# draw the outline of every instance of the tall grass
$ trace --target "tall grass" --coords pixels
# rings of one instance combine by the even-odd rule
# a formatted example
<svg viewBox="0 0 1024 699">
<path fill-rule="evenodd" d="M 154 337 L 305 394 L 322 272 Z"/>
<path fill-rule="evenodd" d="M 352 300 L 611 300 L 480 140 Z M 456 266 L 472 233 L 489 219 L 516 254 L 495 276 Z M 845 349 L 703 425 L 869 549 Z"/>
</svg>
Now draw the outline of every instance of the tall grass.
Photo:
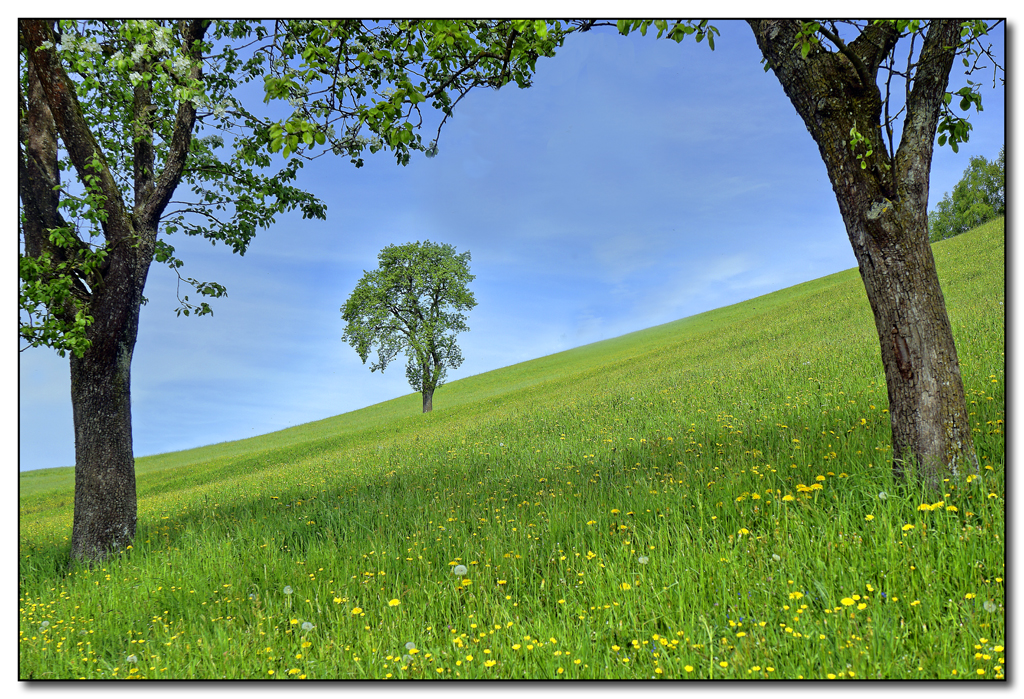
<svg viewBox="0 0 1024 699">
<path fill-rule="evenodd" d="M 139 527 L 130 552 L 91 570 L 67 570 L 73 481 L 65 471 L 22 474 L 19 576 L 20 678 L 1002 678 L 1005 674 L 1004 232 L 999 220 L 934 247 L 960 357 L 982 473 L 934 497 L 892 480 L 886 390 L 870 311 L 855 269 L 673 323 L 452 383 L 439 392 L 436 411 L 419 415 L 416 395 L 263 437 L 139 460 Z"/>
</svg>

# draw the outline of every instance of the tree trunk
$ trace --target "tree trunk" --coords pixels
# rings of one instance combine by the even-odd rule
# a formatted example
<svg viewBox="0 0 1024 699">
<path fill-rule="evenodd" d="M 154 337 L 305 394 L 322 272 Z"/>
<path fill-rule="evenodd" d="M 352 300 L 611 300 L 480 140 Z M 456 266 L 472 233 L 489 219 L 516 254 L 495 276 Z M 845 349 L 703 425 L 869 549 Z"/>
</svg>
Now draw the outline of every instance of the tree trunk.
<svg viewBox="0 0 1024 699">
<path fill-rule="evenodd" d="M 427 413 L 432 411 L 432 398 L 435 388 L 424 385 L 422 392 L 423 409 L 423 413 Z"/>
<path fill-rule="evenodd" d="M 760 21 L 751 23 L 760 48 L 819 147 L 843 217 L 875 319 L 888 390 L 895 476 L 902 478 L 912 466 L 921 482 L 932 490 L 941 489 L 943 480 L 978 470 L 956 350 L 928 238 L 927 207 L 931 158 L 941 101 L 946 88 L 959 31 L 958 21 L 932 22 L 925 40 L 909 97 L 900 144 L 894 156 L 886 152 L 880 120 L 882 102 L 877 83 L 878 66 L 897 41 L 894 27 L 869 25 L 857 39 L 833 52 L 815 46 L 805 59 L 795 47 L 800 21 Z M 862 145 L 853 144 L 855 132 L 867 140 Z"/>
<path fill-rule="evenodd" d="M 868 222 L 846 215 L 845 220 L 874 316 L 887 383 L 892 431 L 894 474 L 903 479 L 909 467 L 916 467 L 918 478 L 932 490 L 942 489 L 942 480 L 978 471 L 957 353 L 929 242 L 926 221 L 910 219 L 895 237 L 880 241 L 866 232 Z"/>
<path fill-rule="evenodd" d="M 138 234 L 138 247 L 110 251 L 111 264 L 103 284 L 92 290 L 90 309 L 95 321 L 87 330 L 92 346 L 80 357 L 71 356 L 71 386 L 76 452 L 76 484 L 71 556 L 73 562 L 95 562 L 124 549 L 134 539 L 137 508 L 132 433 L 130 386 L 131 363 L 138 332 L 142 293 L 151 263 L 155 230 Z"/>
<path fill-rule="evenodd" d="M 136 527 L 136 496 L 130 402 L 130 367 L 132 348 L 128 342 L 119 342 L 113 352 L 88 350 L 82 358 L 71 357 L 71 385 L 75 435 L 75 500 L 71 550 L 72 562 L 91 562 L 103 560 L 111 554 L 122 550 L 133 541 Z"/>
<path fill-rule="evenodd" d="M 20 135 L 25 144 L 19 166 L 27 181 L 20 189 L 26 214 L 24 228 L 26 255 L 38 256 L 47 249 L 48 230 L 62 223 L 52 196 L 58 176 L 54 134 L 58 134 L 80 180 L 92 179 L 102 192 L 102 228 L 106 257 L 100 267 L 87 275 L 65 271 L 92 321 L 85 333 L 92 346 L 71 359 L 71 385 L 76 451 L 76 487 L 71 552 L 72 562 L 98 562 L 130 545 L 135 533 L 137 512 L 131 418 L 130 368 L 138 331 L 142 294 L 155 249 L 159 219 L 181 178 L 195 122 L 195 106 L 189 101 L 179 103 L 162 173 L 156 173 L 150 118 L 151 103 L 148 85 L 133 90 L 136 138 L 133 157 L 135 205 L 129 209 L 79 103 L 75 88 L 54 49 L 56 41 L 51 21 L 19 20 L 20 34 L 28 61 L 28 92 L 21 97 L 26 113 Z M 182 42 L 186 51 L 196 52 L 206 26 L 198 19 L 184 24 Z M 74 319 L 75 305 L 49 310 Z M 193 78 L 201 76 L 198 59 L 190 69 Z"/>
</svg>

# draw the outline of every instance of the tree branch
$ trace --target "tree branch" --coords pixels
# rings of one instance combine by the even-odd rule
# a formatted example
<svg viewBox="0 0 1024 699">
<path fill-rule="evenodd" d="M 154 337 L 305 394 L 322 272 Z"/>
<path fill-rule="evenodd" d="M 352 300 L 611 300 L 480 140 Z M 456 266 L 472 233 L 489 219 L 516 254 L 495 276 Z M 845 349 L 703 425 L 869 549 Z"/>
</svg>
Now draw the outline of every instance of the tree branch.
<svg viewBox="0 0 1024 699">
<path fill-rule="evenodd" d="M 126 211 L 120 190 L 82 112 L 73 83 L 64 69 L 56 52 L 56 37 L 47 20 L 19 20 L 20 35 L 25 45 L 28 58 L 34 65 L 59 134 L 66 150 L 82 182 L 96 177 L 104 200 L 103 207 L 107 215 L 102 229 L 109 240 L 124 237 L 130 233 L 130 227 L 125 227 Z M 97 169 L 93 167 L 94 159 L 98 159 L 103 166 Z"/>
<path fill-rule="evenodd" d="M 187 100 L 180 103 L 178 108 L 169 151 L 163 169 L 153 189 L 152 193 L 138 212 L 143 225 L 154 228 L 169 200 L 180 181 L 190 147 L 196 116 L 195 105 Z M 208 24 L 207 20 L 191 20 L 184 27 L 182 41 L 187 52 L 192 60 L 191 73 L 192 79 L 199 79 L 201 75 L 201 66 L 198 43 L 202 41 Z"/>
</svg>

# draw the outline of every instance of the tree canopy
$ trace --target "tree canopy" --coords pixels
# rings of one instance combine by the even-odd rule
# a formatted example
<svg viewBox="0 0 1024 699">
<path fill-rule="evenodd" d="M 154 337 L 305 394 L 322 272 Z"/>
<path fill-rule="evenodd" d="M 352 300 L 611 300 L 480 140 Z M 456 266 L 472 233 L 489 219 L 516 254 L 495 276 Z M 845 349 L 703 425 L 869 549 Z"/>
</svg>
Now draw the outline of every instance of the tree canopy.
<svg viewBox="0 0 1024 699">
<path fill-rule="evenodd" d="M 448 369 L 458 368 L 464 360 L 455 339 L 457 334 L 469 330 L 464 313 L 476 306 L 475 298 L 466 285 L 476 277 L 469 272 L 470 252 L 457 254 L 453 246 L 425 241 L 385 247 L 379 254 L 379 269 L 364 273 L 342 309 L 346 327 L 342 338 L 354 347 L 364 364 L 375 345 L 377 349 L 377 361 L 371 364 L 371 371 L 383 371 L 401 351 L 407 355 L 406 375 L 411 386 L 423 395 L 423 413 L 432 410 L 432 393 L 444 383 Z"/>
</svg>

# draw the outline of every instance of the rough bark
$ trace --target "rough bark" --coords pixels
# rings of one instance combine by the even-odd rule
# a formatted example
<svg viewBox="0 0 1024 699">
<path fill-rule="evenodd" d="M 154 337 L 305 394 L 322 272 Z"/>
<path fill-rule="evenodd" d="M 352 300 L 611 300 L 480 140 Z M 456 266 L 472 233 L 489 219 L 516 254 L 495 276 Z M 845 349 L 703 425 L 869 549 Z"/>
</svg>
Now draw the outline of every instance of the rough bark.
<svg viewBox="0 0 1024 699">
<path fill-rule="evenodd" d="M 903 131 L 896 154 L 886 153 L 881 124 L 882 99 L 877 83 L 878 66 L 898 40 L 893 26 L 868 26 L 856 40 L 831 52 L 815 46 L 805 59 L 794 46 L 800 21 L 751 21 L 757 43 L 819 148 L 834 190 L 875 319 L 889 396 L 894 473 L 902 479 L 912 466 L 923 483 L 931 489 L 941 489 L 943 478 L 954 478 L 978 469 L 955 345 L 928 238 L 927 211 L 930 164 L 940 110 L 959 36 L 959 21 L 933 21 L 926 34 L 908 103 Z M 870 141 L 873 153 L 851 147 L 851 129 L 855 129 Z"/>
<path fill-rule="evenodd" d="M 71 385 L 76 451 L 76 487 L 71 552 L 73 562 L 95 562 L 125 548 L 133 539 L 136 526 L 136 496 L 131 424 L 130 367 L 137 335 L 142 295 L 155 247 L 159 219 L 182 175 L 195 120 L 195 108 L 189 103 L 179 104 L 170 150 L 158 177 L 152 148 L 146 144 L 146 115 L 150 101 L 148 89 L 135 90 L 133 109 L 140 127 L 134 153 L 134 206 L 128 207 L 89 126 L 73 85 L 53 47 L 56 43 L 51 21 L 21 20 L 19 28 L 27 61 L 28 93 L 20 126 L 23 149 L 20 191 L 26 220 L 24 226 L 26 255 L 37 256 L 47 248 L 47 230 L 62 224 L 52 184 L 57 182 L 56 135 L 81 179 L 88 173 L 98 175 L 106 214 L 101 231 L 107 256 L 101 268 L 89 280 L 74 279 L 75 289 L 93 320 L 86 333 L 92 345 L 80 356 L 71 357 Z M 193 21 L 184 26 L 184 40 L 190 48 L 205 35 L 202 21 Z M 96 158 L 103 164 L 98 171 L 92 166 Z"/>
<path fill-rule="evenodd" d="M 71 384 L 76 456 L 74 514 L 71 551 L 72 562 L 101 560 L 129 545 L 135 536 L 137 506 L 132 438 L 130 399 L 130 365 L 138 327 L 138 306 L 120 322 L 109 322 L 89 335 L 108 333 L 116 336 L 98 348 L 88 350 L 81 358 L 71 356 Z"/>
</svg>

